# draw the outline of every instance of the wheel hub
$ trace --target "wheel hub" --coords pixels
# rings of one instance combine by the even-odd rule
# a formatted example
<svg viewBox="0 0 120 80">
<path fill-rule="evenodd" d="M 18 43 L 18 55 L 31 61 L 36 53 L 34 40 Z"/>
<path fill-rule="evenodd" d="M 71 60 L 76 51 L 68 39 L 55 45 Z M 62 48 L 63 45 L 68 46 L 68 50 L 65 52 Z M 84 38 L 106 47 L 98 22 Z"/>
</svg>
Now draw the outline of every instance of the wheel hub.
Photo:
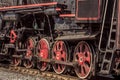
<svg viewBox="0 0 120 80">
<path fill-rule="evenodd" d="M 83 63 L 84 60 L 83 57 L 80 57 L 79 61 L 81 62 L 79 63 Z"/>
<path fill-rule="evenodd" d="M 79 53 L 79 57 L 78 61 L 80 65 L 84 65 L 83 64 L 85 61 L 84 55 L 81 53 Z"/>
<path fill-rule="evenodd" d="M 40 53 L 40 57 L 45 58 L 47 58 L 48 54 L 47 56 L 46 50 L 41 50 Z"/>
<path fill-rule="evenodd" d="M 59 60 L 61 59 L 61 54 L 62 53 L 58 52 L 56 54 L 56 59 Z"/>
</svg>

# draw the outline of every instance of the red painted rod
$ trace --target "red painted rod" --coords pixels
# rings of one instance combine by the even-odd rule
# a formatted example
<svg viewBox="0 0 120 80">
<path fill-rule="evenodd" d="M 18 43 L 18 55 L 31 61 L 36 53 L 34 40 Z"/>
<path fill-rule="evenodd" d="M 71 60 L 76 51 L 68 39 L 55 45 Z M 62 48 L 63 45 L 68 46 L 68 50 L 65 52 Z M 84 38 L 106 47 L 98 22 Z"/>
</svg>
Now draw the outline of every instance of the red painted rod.
<svg viewBox="0 0 120 80">
<path fill-rule="evenodd" d="M 75 14 L 61 14 L 60 17 L 75 17 Z"/>
<path fill-rule="evenodd" d="M 0 11 L 12 9 L 16 9 L 27 8 L 38 7 L 45 6 L 49 6 L 56 5 L 58 3 L 56 2 L 49 2 L 51 3 L 46 3 L 34 4 L 25 5 L 17 6 L 4 7 L 2 7 L 1 6 Z"/>
</svg>

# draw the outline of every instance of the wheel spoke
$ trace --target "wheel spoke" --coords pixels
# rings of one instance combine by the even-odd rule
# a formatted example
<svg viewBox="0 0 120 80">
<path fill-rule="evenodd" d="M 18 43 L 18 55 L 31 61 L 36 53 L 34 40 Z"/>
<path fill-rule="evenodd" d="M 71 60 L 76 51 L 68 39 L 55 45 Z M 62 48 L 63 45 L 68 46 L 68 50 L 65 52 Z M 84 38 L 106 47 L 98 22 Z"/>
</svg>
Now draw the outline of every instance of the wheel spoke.
<svg viewBox="0 0 120 80">
<path fill-rule="evenodd" d="M 82 76 L 86 75 L 85 74 L 83 65 L 82 67 L 81 65 L 81 74 L 80 72 L 81 76 Z"/>
<path fill-rule="evenodd" d="M 58 48 L 58 43 L 56 46 L 55 44 L 54 51 L 55 52 L 56 52 Z"/>
<path fill-rule="evenodd" d="M 84 51 L 89 52 L 88 46 L 86 45 L 84 45 L 85 47 Z"/>
<path fill-rule="evenodd" d="M 42 63 L 42 68 L 45 68 L 47 65 L 47 63 L 43 62 Z"/>
<path fill-rule="evenodd" d="M 11 64 L 14 66 L 19 66 L 21 63 L 21 58 L 13 57 L 12 60 Z M 20 55 L 16 52 L 13 54 L 18 56 Z"/>
<path fill-rule="evenodd" d="M 61 71 L 63 69 L 65 65 L 62 65 L 60 64 Z"/>
<path fill-rule="evenodd" d="M 60 43 L 57 43 L 56 48 L 57 51 L 61 50 L 60 49 Z"/>
<path fill-rule="evenodd" d="M 77 67 L 78 71 L 77 69 L 78 73 L 81 73 L 81 68 L 82 70 L 81 65 L 78 65 L 78 69 Z"/>
<path fill-rule="evenodd" d="M 33 62 L 29 60 L 25 60 L 24 62 L 24 66 L 27 68 L 29 68 L 33 67 Z"/>
<path fill-rule="evenodd" d="M 85 57 L 85 61 L 89 62 L 90 64 L 90 57 Z"/>
<path fill-rule="evenodd" d="M 58 43 L 60 44 L 60 49 L 58 50 L 63 51 L 64 51 L 64 46 L 63 42 Z"/>
<path fill-rule="evenodd" d="M 48 44 L 47 46 L 45 41 L 40 41 L 41 49 L 48 49 Z"/>
<path fill-rule="evenodd" d="M 58 71 L 59 73 L 61 71 L 60 64 L 58 64 L 58 69 L 57 67 Z"/>
<path fill-rule="evenodd" d="M 17 58 L 13 58 L 13 64 L 14 66 L 18 66 L 21 62 L 21 59 Z"/>
<path fill-rule="evenodd" d="M 33 40 L 31 38 L 28 42 L 28 48 L 31 48 L 29 49 L 33 48 Z"/>
<path fill-rule="evenodd" d="M 90 61 L 90 56 L 91 56 L 89 51 L 83 53 L 84 55 L 85 61 L 86 61 L 90 63 L 91 59 Z"/>
<path fill-rule="evenodd" d="M 82 43 L 78 49 L 79 49 L 79 52 L 83 52 L 83 45 Z"/>
<path fill-rule="evenodd" d="M 62 58 L 65 60 L 66 56 L 66 53 L 63 51 L 62 50 L 61 57 Z"/>
<path fill-rule="evenodd" d="M 83 56 L 82 53 L 79 53 L 78 56 L 80 58 Z"/>
<path fill-rule="evenodd" d="M 87 74 L 90 68 L 87 64 L 84 64 L 83 66 L 85 70 L 86 75 Z"/>
<path fill-rule="evenodd" d="M 79 54 L 81 53 L 76 53 L 76 60 L 79 60 L 80 56 Z"/>
</svg>

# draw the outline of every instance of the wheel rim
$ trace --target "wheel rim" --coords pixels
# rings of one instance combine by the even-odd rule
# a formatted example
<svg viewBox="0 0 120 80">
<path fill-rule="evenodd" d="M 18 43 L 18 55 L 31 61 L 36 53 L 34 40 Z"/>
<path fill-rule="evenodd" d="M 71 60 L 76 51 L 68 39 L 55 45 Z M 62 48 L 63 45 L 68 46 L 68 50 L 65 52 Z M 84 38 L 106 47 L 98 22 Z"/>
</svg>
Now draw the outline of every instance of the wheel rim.
<svg viewBox="0 0 120 80">
<path fill-rule="evenodd" d="M 79 43 L 78 44 L 75 49 L 74 54 L 74 61 L 78 62 L 78 64 L 76 68 L 75 67 L 75 71 L 78 77 L 84 79 L 88 77 L 91 71 L 92 61 L 92 54 L 90 46 L 89 47 L 88 43 L 82 41 Z"/>
<path fill-rule="evenodd" d="M 34 64 L 33 63 L 32 59 L 33 55 L 33 51 L 35 44 L 33 39 L 31 38 L 29 38 L 26 43 L 27 50 L 25 55 L 26 56 L 24 57 L 28 59 L 24 60 L 23 65 L 27 68 L 29 68 L 33 67 Z"/>
<path fill-rule="evenodd" d="M 37 54 L 39 58 L 44 59 L 49 59 L 49 51 L 50 47 L 49 49 L 49 44 L 47 40 L 43 38 L 43 39 L 40 40 L 37 47 Z M 37 66 L 39 70 L 40 69 L 41 71 L 45 71 L 48 67 L 48 63 L 44 62 L 38 62 Z"/>
<path fill-rule="evenodd" d="M 62 41 L 58 41 L 56 42 L 55 43 L 53 47 L 52 58 L 54 60 L 55 60 L 67 62 L 67 57 L 68 57 L 67 53 L 67 49 L 65 43 Z M 65 71 L 66 67 L 65 65 L 61 64 L 53 64 L 53 68 L 56 73 L 59 74 L 63 73 Z"/>
</svg>

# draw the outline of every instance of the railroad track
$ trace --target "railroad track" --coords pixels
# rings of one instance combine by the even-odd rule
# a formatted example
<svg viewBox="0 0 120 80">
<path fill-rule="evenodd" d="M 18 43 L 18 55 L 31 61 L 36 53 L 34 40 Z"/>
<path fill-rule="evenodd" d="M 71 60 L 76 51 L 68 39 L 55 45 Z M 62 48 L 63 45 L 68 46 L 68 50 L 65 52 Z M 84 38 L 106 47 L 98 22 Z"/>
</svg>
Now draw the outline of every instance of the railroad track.
<svg viewBox="0 0 120 80">
<path fill-rule="evenodd" d="M 49 71 L 43 72 L 42 72 L 37 69 L 26 69 L 28 68 L 17 66 L 19 67 L 15 67 L 9 64 L 6 64 L 0 63 L 0 70 L 7 71 L 7 72 L 11 72 L 24 75 L 29 76 L 27 75 L 40 78 L 43 78 L 39 80 L 82 80 L 77 77 L 73 76 L 72 76 L 69 74 L 63 74 L 59 75 L 54 72 Z M 93 79 L 90 80 L 99 80 L 103 79 L 104 80 L 117 80 L 115 79 L 107 78 L 105 77 L 97 76 Z"/>
<path fill-rule="evenodd" d="M 42 78 L 46 80 L 81 80 L 77 77 L 72 76 L 68 75 L 64 75 L 66 74 L 59 75 L 54 72 L 41 72 L 37 69 L 29 69 L 22 67 L 16 67 L 6 64 L 0 64 L 0 70 L 7 71 L 8 72 L 12 72 L 20 74 L 33 76 L 36 77 Z"/>
</svg>

